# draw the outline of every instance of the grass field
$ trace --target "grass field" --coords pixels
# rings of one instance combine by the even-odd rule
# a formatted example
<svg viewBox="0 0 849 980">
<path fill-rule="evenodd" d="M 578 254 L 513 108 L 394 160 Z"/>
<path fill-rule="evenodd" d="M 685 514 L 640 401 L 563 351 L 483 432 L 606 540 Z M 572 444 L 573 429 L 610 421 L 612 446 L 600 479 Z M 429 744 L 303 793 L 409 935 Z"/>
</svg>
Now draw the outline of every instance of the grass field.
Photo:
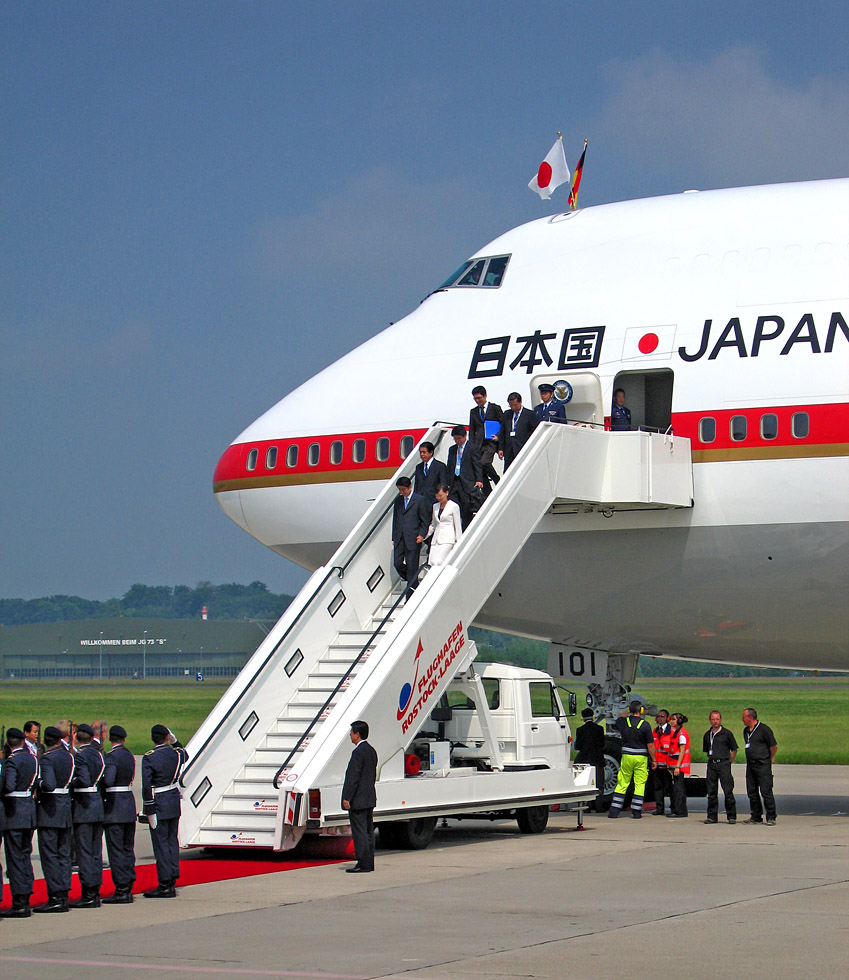
<svg viewBox="0 0 849 980">
<path fill-rule="evenodd" d="M 715 708 L 722 712 L 724 722 L 740 741 L 742 708 L 755 706 L 762 721 L 774 730 L 779 746 L 777 764 L 849 764 L 849 677 L 815 678 L 650 678 L 635 688 L 652 703 L 689 716 L 687 727 L 693 740 L 693 762 L 705 761 L 701 750 L 702 736 L 709 726 L 708 713 Z M 163 723 L 173 730 L 185 744 L 227 688 L 225 683 L 132 681 L 63 683 L 3 681 L 0 685 L 0 725 L 21 726 L 26 719 L 37 719 L 45 726 L 65 717 L 78 722 L 100 719 L 124 725 L 128 733 L 128 748 L 139 754 L 151 747 L 149 735 L 151 724 Z"/>
</svg>

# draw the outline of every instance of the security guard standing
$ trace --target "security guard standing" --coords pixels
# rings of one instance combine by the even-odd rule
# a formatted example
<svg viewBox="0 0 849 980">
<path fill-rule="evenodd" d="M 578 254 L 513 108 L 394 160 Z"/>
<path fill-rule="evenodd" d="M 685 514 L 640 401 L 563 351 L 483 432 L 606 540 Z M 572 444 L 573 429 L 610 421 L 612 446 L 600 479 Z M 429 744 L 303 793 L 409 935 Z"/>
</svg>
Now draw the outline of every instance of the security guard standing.
<svg viewBox="0 0 849 980">
<path fill-rule="evenodd" d="M 655 766 L 655 749 L 652 730 L 648 722 L 642 718 L 643 707 L 638 700 L 630 701 L 628 716 L 616 719 L 616 726 L 622 738 L 622 752 L 617 782 L 611 806 L 608 814 L 609 818 L 618 818 L 624 804 L 625 796 L 632 778 L 634 782 L 634 793 L 631 804 L 631 815 L 637 819 L 641 818 L 645 788 L 647 782 L 649 761 Z"/>
<path fill-rule="evenodd" d="M 764 808 L 766 812 L 766 824 L 774 827 L 777 817 L 776 804 L 773 791 L 773 780 L 772 763 L 778 748 L 777 742 L 771 729 L 758 720 L 757 711 L 753 708 L 743 709 L 742 718 L 744 725 L 743 738 L 746 757 L 746 782 L 751 814 L 746 823 L 759 824 L 763 822 Z M 760 796 L 764 799 L 762 808 Z"/>
<path fill-rule="evenodd" d="M 149 825 L 157 870 L 158 888 L 143 894 L 147 898 L 176 898 L 176 883 L 179 876 L 179 854 L 178 829 L 181 810 L 181 799 L 179 789 L 180 774 L 187 757 L 186 751 L 166 726 L 158 724 L 151 728 L 151 737 L 155 747 L 146 753 L 142 761 L 142 789 L 143 811 Z"/>
<path fill-rule="evenodd" d="M 132 785 L 135 773 L 135 760 L 132 754 L 125 746 L 127 732 L 121 725 L 112 725 L 109 730 L 109 739 L 113 747 L 105 757 L 105 766 L 102 784 L 104 792 L 104 833 L 115 892 L 112 896 L 102 900 L 104 904 L 129 904 L 133 902 L 132 889 L 136 879 L 134 845 L 136 814 Z"/>
<path fill-rule="evenodd" d="M 72 870 L 71 852 L 72 820 L 70 789 L 75 770 L 73 755 L 63 746 L 62 731 L 50 725 L 44 732 L 45 751 L 41 758 L 36 813 L 39 853 L 48 894 L 48 902 L 32 910 L 37 913 L 64 913 L 69 910 L 68 897 L 71 886 Z"/>
<path fill-rule="evenodd" d="M 12 728 L 7 731 L 7 742 L 10 749 L 10 755 L 3 765 L 2 784 L 2 794 L 6 825 L 4 835 L 6 869 L 13 901 L 11 909 L 1 914 L 7 918 L 22 918 L 31 916 L 30 901 L 34 880 L 31 860 L 33 835 L 36 823 L 35 801 L 32 794 L 38 775 L 38 761 L 25 746 L 25 735 L 20 729 Z"/>
<path fill-rule="evenodd" d="M 540 422 L 555 422 L 566 423 L 567 421 L 565 404 L 555 399 L 554 394 L 555 389 L 553 385 L 545 383 L 538 386 L 542 403 L 534 407 Z"/>
<path fill-rule="evenodd" d="M 72 782 L 73 800 L 72 814 L 75 846 L 82 892 L 81 898 L 70 903 L 70 908 L 99 908 L 101 904 L 100 893 L 102 882 L 102 845 L 104 809 L 99 787 L 105 768 L 104 758 L 99 749 L 93 742 L 94 730 L 89 724 L 79 724 L 76 735 L 79 748 L 75 757 L 75 774 Z"/>
</svg>

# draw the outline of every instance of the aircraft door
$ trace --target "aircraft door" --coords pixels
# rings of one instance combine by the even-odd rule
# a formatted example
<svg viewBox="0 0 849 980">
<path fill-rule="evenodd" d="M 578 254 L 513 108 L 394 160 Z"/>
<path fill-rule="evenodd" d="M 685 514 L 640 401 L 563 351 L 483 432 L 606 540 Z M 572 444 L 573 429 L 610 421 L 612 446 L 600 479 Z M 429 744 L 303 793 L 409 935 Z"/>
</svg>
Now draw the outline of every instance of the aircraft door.
<svg viewBox="0 0 849 980">
<path fill-rule="evenodd" d="M 537 386 L 545 383 L 553 385 L 555 389 L 554 398 L 565 405 L 567 418 L 570 423 L 581 423 L 603 425 L 604 419 L 601 382 L 598 376 L 591 372 L 565 372 L 558 374 L 538 375 L 531 379 L 531 406 L 534 407 L 542 402 Z"/>
<path fill-rule="evenodd" d="M 625 404 L 631 412 L 631 430 L 637 430 L 642 428 L 664 432 L 671 426 L 671 420 L 674 373 L 670 368 L 642 371 L 623 371 L 616 375 L 611 394 L 611 400 L 616 389 L 621 388 L 625 391 Z"/>
</svg>

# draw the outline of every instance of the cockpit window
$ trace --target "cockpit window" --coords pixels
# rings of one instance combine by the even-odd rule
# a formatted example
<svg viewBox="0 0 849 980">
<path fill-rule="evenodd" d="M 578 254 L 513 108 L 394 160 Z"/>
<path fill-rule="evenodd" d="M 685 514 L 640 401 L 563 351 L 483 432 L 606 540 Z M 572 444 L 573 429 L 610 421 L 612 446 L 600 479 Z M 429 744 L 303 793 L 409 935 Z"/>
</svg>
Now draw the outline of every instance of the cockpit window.
<svg viewBox="0 0 849 980">
<path fill-rule="evenodd" d="M 498 288 L 502 283 L 511 255 L 502 255 L 468 260 L 447 279 L 434 291 L 439 291 L 454 287 L 477 287 Z"/>
<path fill-rule="evenodd" d="M 456 283 L 457 286 L 476 286 L 479 284 L 485 263 L 485 260 L 482 259 L 475 262 L 461 278 Z"/>
</svg>

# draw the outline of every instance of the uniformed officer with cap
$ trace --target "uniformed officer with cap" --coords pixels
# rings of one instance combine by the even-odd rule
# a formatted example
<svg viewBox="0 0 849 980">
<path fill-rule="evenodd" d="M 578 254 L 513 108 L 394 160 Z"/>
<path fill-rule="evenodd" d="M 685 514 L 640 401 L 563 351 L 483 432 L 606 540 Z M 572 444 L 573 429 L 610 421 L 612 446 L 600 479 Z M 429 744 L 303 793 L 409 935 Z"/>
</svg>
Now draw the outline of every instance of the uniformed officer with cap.
<svg viewBox="0 0 849 980">
<path fill-rule="evenodd" d="M 113 748 L 106 754 L 103 780 L 104 798 L 104 833 L 115 892 L 113 896 L 103 899 L 103 904 L 129 904 L 133 903 L 132 890 L 136 878 L 134 846 L 136 811 L 132 787 L 135 773 L 135 760 L 132 754 L 125 746 L 127 732 L 121 725 L 112 725 L 109 730 L 109 738 Z"/>
<path fill-rule="evenodd" d="M 187 757 L 186 751 L 166 726 L 158 724 L 152 727 L 150 735 L 155 747 L 146 753 L 142 761 L 142 794 L 144 815 L 149 826 L 157 870 L 158 888 L 143 894 L 147 898 L 176 898 L 176 883 L 179 876 L 179 854 L 178 829 L 181 810 L 181 799 L 179 789 L 180 774 Z"/>
<path fill-rule="evenodd" d="M 102 881 L 102 844 L 104 808 L 99 786 L 105 769 L 104 759 L 99 748 L 93 743 L 94 731 L 89 724 L 79 724 L 76 735 L 79 748 L 75 756 L 75 771 L 72 783 L 73 800 L 72 813 L 75 847 L 79 870 L 79 878 L 82 890 L 81 898 L 70 903 L 70 908 L 99 908 L 101 903 L 100 892 Z"/>
<path fill-rule="evenodd" d="M 72 822 L 70 787 L 75 771 L 74 756 L 64 747 L 61 729 L 49 725 L 43 732 L 45 750 L 40 761 L 36 815 L 38 835 L 39 854 L 48 894 L 48 902 L 32 910 L 38 913 L 63 913 L 69 910 L 68 897 L 71 886 L 72 870 L 71 850 Z"/>
<path fill-rule="evenodd" d="M 581 711 L 582 724 L 575 732 L 574 748 L 576 752 L 575 763 L 592 765 L 595 769 L 596 788 L 600 797 L 604 794 L 604 754 L 605 732 L 603 727 L 594 721 L 592 709 L 586 708 Z M 597 801 L 592 802 L 590 809 L 598 809 Z"/>
<path fill-rule="evenodd" d="M 539 385 L 538 388 L 542 401 L 539 405 L 535 406 L 535 410 L 540 422 L 555 422 L 566 423 L 567 421 L 565 404 L 554 398 L 554 393 L 555 389 L 553 385 L 545 383 Z"/>
<path fill-rule="evenodd" d="M 9 728 L 6 735 L 10 753 L 3 766 L 1 791 L 6 825 L 3 834 L 5 846 L 6 870 L 12 896 L 12 908 L 1 914 L 7 918 L 22 918 L 31 916 L 30 901 L 34 880 L 31 860 L 33 835 L 36 823 L 35 802 L 32 793 L 39 773 L 37 758 L 26 749 L 24 732 L 17 728 Z"/>
</svg>

